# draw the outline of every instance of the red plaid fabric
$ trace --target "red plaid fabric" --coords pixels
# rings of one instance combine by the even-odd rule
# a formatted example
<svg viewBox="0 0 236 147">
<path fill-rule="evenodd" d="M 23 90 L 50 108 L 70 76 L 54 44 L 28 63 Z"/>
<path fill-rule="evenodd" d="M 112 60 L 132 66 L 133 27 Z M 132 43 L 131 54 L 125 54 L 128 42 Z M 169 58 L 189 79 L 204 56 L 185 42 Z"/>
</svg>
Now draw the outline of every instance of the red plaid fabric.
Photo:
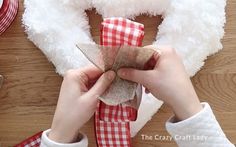
<svg viewBox="0 0 236 147">
<path fill-rule="evenodd" d="M 137 113 L 136 109 L 132 108 L 133 107 L 128 107 L 124 105 L 112 106 L 106 105 L 106 104 L 101 102 L 100 104 L 99 111 L 99 119 L 105 121 L 121 122 L 128 121 L 132 121 L 136 120 L 137 114 Z"/>
<path fill-rule="evenodd" d="M 100 102 L 99 106 L 95 114 L 95 127 L 97 142 L 98 147 L 131 147 L 130 123 L 128 122 L 136 120 L 137 116 L 137 110 L 131 107 L 127 106 L 121 104 L 116 106 L 109 106 L 102 102 Z M 100 44 L 106 46 L 128 45 L 137 46 L 141 46 L 144 33 L 144 28 L 143 24 L 131 21 L 127 19 L 121 18 L 105 18 L 101 25 L 101 36 L 100 40 L 101 40 Z"/>
<path fill-rule="evenodd" d="M 121 18 L 117 18 L 113 17 L 115 18 L 105 18 L 101 25 L 101 29 L 100 44 L 106 46 L 128 45 L 135 46 L 141 46 L 144 35 L 144 25 L 127 19 Z"/>
<path fill-rule="evenodd" d="M 33 136 L 29 138 L 14 146 L 15 147 L 39 147 L 40 145 L 42 132 L 40 132 L 38 133 Z"/>
<path fill-rule="evenodd" d="M 14 19 L 18 11 L 18 0 L 3 0 L 3 2 L 2 6 L 0 10 L 0 35 L 10 26 Z"/>
</svg>

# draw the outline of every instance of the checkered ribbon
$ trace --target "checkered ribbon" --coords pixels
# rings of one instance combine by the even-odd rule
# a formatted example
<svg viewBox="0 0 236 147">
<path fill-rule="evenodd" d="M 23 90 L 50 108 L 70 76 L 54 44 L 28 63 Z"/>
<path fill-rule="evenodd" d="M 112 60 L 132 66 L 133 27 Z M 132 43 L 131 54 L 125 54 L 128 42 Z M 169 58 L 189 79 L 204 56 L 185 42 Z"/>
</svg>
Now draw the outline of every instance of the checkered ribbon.
<svg viewBox="0 0 236 147">
<path fill-rule="evenodd" d="M 39 147 L 40 145 L 41 139 L 42 131 L 29 138 L 14 146 L 15 147 Z"/>
<path fill-rule="evenodd" d="M 95 127 L 97 142 L 98 147 L 131 147 L 130 123 L 128 122 L 136 120 L 137 114 L 137 110 L 131 107 L 120 104 L 116 106 L 111 106 L 107 105 L 101 101 L 95 113 Z M 141 46 L 144 33 L 144 27 L 142 24 L 135 22 L 122 18 L 105 18 L 101 25 L 101 33 L 100 44 L 106 46 L 128 45 L 137 46 Z"/>
<path fill-rule="evenodd" d="M 3 0 L 3 3 L 1 8 L 0 9 L 0 35 L 10 26 L 14 19 L 17 14 L 18 10 L 18 0 Z"/>
</svg>

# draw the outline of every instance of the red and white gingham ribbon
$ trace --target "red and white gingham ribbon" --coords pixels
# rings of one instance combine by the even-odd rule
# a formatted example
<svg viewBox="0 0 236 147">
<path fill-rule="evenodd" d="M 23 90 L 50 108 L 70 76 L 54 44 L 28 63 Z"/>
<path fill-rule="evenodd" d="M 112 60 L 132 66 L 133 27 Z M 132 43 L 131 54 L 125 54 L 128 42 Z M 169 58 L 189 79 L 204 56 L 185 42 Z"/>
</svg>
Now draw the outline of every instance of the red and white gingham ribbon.
<svg viewBox="0 0 236 147">
<path fill-rule="evenodd" d="M 41 139 L 42 131 L 38 133 L 33 136 L 32 136 L 29 138 L 28 138 L 20 143 L 14 146 L 15 147 L 39 147 L 41 142 Z"/>
<path fill-rule="evenodd" d="M 122 104 L 115 106 L 111 106 L 107 105 L 101 101 L 97 110 L 95 114 L 95 128 L 96 132 L 97 144 L 100 147 L 131 147 L 130 123 L 128 122 L 136 120 L 137 116 L 137 110 L 131 107 Z M 101 36 L 100 40 L 101 40 L 100 44 L 106 46 L 128 45 L 137 46 L 141 46 L 144 33 L 144 25 L 127 19 L 121 18 L 105 18 L 101 25 Z"/>
<path fill-rule="evenodd" d="M 18 11 L 18 0 L 3 0 L 2 7 L 0 9 L 0 35 L 10 26 L 14 19 Z"/>
</svg>

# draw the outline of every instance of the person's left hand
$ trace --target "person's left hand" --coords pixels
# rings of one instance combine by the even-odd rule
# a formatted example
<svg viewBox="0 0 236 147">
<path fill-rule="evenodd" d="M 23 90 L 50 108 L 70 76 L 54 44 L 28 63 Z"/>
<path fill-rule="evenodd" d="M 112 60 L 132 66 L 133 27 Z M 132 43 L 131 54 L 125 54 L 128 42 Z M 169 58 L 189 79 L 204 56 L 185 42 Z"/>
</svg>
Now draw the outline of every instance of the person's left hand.
<svg viewBox="0 0 236 147">
<path fill-rule="evenodd" d="M 79 130 L 91 117 L 95 112 L 98 101 L 98 97 L 106 90 L 113 80 L 115 76 L 115 71 L 108 71 L 103 74 L 100 70 L 95 67 L 86 67 L 86 68 L 75 70 L 70 70 L 65 74 L 64 79 L 62 83 L 58 102 L 55 114 L 53 120 L 51 128 L 51 132 L 49 134 L 49 138 L 54 141 L 61 143 L 69 143 L 77 141 Z"/>
</svg>

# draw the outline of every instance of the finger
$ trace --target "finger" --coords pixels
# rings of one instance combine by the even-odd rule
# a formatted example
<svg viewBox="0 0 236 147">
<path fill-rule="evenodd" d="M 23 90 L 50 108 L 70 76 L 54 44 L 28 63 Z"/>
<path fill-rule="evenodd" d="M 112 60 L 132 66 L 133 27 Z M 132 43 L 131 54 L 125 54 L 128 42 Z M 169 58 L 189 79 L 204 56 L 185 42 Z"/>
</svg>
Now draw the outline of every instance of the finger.
<svg viewBox="0 0 236 147">
<path fill-rule="evenodd" d="M 82 68 L 78 69 L 74 69 L 68 70 L 64 76 L 64 78 L 70 79 L 74 81 L 75 80 L 81 82 L 85 84 L 88 84 L 89 82 L 94 80 L 95 81 L 102 75 L 103 71 L 98 68 L 94 66 L 89 66 Z"/>
<path fill-rule="evenodd" d="M 147 84 L 145 78 L 147 78 L 148 72 L 150 71 L 139 70 L 131 68 L 122 68 L 118 70 L 118 76 L 122 78 L 123 79 L 124 79 L 138 83 L 139 83 L 145 86 Z"/>
<path fill-rule="evenodd" d="M 103 71 L 98 68 L 94 66 L 90 66 L 80 69 L 78 69 L 79 71 L 87 76 L 88 80 L 92 80 L 96 79 L 100 76 L 102 75 Z"/>
<path fill-rule="evenodd" d="M 115 72 L 113 71 L 108 71 L 104 73 L 97 81 L 94 85 L 87 93 L 88 96 L 89 94 L 89 97 L 94 98 L 96 98 L 102 95 L 105 91 L 110 85 L 114 79 L 115 77 Z"/>
</svg>

